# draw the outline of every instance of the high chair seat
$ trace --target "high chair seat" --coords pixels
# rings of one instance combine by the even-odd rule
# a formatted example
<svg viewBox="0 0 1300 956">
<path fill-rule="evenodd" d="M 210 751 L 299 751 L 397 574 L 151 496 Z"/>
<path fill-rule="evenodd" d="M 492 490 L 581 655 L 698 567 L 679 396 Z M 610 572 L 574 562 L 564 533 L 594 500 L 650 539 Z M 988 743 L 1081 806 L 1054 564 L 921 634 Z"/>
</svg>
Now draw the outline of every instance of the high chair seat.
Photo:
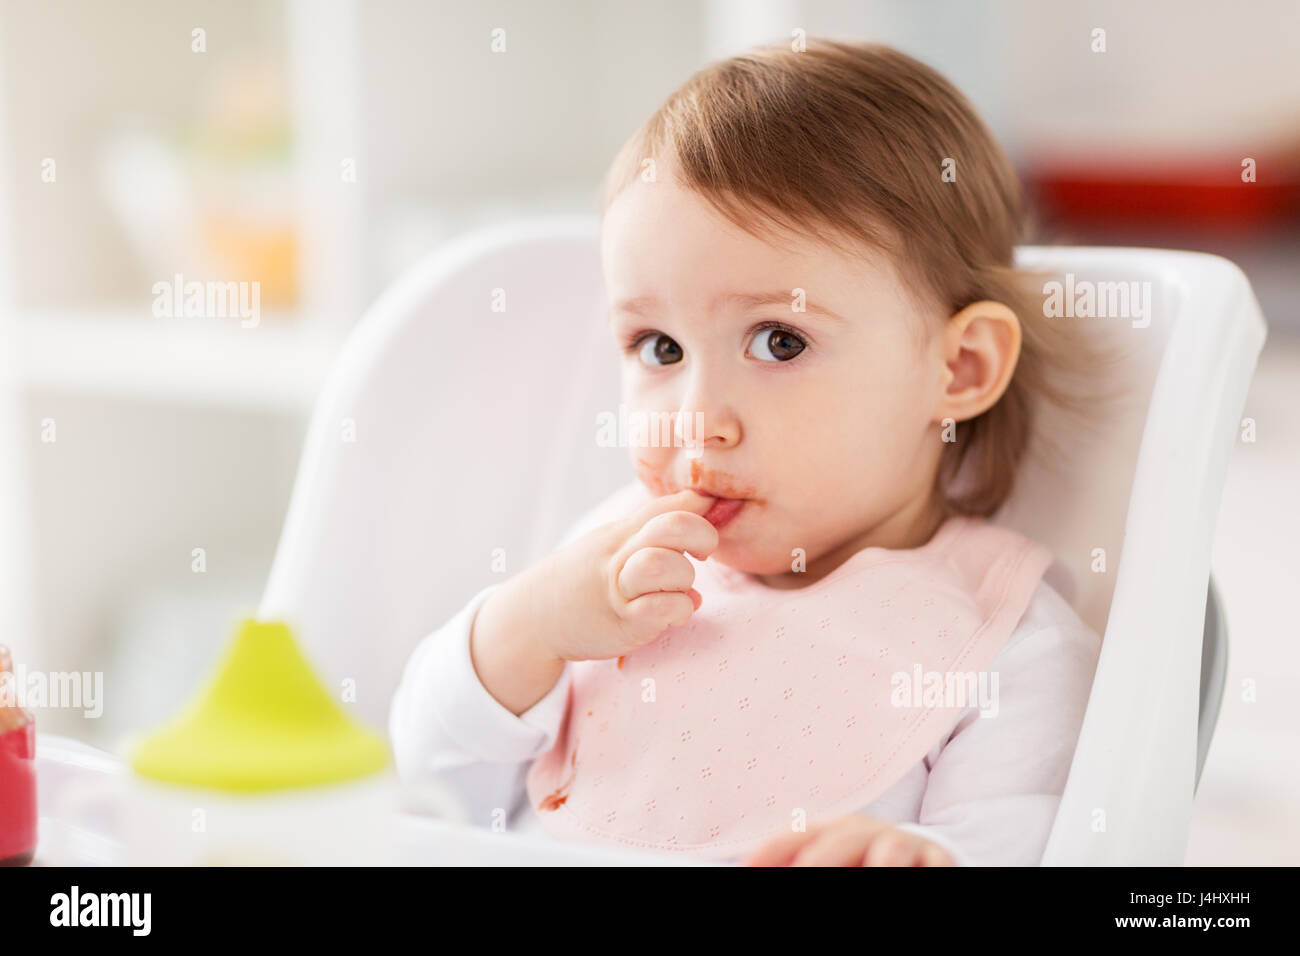
<svg viewBox="0 0 1300 956">
<path fill-rule="evenodd" d="M 575 217 L 512 223 L 467 235 L 433 251 L 382 295 L 353 330 L 315 406 L 288 514 L 258 617 L 289 620 L 327 684 L 354 689 L 357 714 L 381 728 L 409 652 L 482 587 L 519 571 L 553 548 L 578 516 L 634 477 L 627 450 L 598 441 L 598 422 L 619 414 L 617 350 L 606 326 L 597 218 Z M 1150 294 L 1148 316 L 1032 318 L 1080 323 L 1123 352 L 1114 374 L 1115 399 L 1092 430 L 1080 430 L 1044 409 L 1014 493 L 994 519 L 1051 547 L 1057 559 L 1047 578 L 1103 637 L 1099 666 L 1073 763 L 1043 864 L 1182 864 L 1193 793 L 1221 692 L 1226 635 L 1216 599 L 1207 600 L 1210 554 L 1226 469 L 1265 326 L 1246 278 L 1231 262 L 1203 254 L 1138 249 L 1025 247 L 1019 251 L 1020 265 L 1069 279 L 1072 294 L 1092 283 L 1138 282 L 1130 313 Z M 1045 456 L 1044 435 L 1055 435 L 1061 457 Z M 1110 285 L 1093 302 L 1116 300 Z"/>
</svg>

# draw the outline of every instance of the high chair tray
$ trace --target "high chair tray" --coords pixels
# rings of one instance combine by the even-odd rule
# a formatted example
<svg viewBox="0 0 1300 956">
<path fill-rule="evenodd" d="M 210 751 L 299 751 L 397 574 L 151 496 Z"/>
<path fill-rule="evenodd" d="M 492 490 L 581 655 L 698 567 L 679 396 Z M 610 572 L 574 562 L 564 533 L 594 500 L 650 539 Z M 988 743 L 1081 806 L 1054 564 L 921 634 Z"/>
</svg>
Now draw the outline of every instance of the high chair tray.
<svg viewBox="0 0 1300 956">
<path fill-rule="evenodd" d="M 627 852 L 589 847 L 509 834 L 493 833 L 483 829 L 452 824 L 402 813 L 399 824 L 399 838 L 394 865 L 405 866 L 650 866 L 707 865 L 657 854 Z M 34 865 L 100 866 L 122 866 L 125 850 L 121 843 L 110 834 L 76 826 L 65 837 L 64 850 L 58 859 L 52 859 L 47 851 L 48 835 L 62 822 L 48 815 L 40 818 L 41 840 Z"/>
<path fill-rule="evenodd" d="M 537 836 L 502 833 L 407 813 L 398 813 L 395 831 L 392 863 L 403 866 L 665 866 L 702 864 L 668 854 L 633 852 L 554 841 Z M 123 763 L 111 754 L 69 738 L 45 734 L 38 735 L 37 760 L 38 796 L 40 804 L 39 839 L 34 865 L 107 866 L 123 865 L 127 852 L 110 813 L 86 813 L 75 821 L 60 819 L 58 813 L 63 795 L 79 786 L 123 774 Z"/>
</svg>

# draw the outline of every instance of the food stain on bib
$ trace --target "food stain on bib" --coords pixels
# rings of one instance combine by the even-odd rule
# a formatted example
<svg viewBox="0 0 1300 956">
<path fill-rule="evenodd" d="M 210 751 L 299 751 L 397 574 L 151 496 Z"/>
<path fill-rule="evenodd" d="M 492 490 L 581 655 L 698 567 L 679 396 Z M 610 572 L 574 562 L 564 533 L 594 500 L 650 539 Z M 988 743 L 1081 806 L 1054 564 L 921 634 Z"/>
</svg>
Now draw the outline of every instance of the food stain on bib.
<svg viewBox="0 0 1300 956">
<path fill-rule="evenodd" d="M 576 762 L 577 750 L 576 745 L 571 758 L 571 771 L 569 777 L 554 791 L 545 797 L 538 806 L 538 811 L 554 811 L 567 802 L 567 791 L 572 784 L 576 775 Z"/>
</svg>

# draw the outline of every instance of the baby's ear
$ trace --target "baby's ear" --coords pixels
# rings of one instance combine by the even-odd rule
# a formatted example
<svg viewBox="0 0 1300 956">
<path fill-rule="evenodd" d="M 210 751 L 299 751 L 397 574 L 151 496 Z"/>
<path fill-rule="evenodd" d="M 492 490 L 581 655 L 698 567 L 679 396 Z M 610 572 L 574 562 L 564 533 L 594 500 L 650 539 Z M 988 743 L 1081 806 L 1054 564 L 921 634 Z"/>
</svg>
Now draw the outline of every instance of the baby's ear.
<svg viewBox="0 0 1300 956">
<path fill-rule="evenodd" d="M 946 388 L 940 401 L 938 418 L 951 418 L 956 421 L 970 420 L 997 403 L 1009 385 L 1019 357 L 1022 339 L 1021 325 L 1016 315 L 1006 304 L 992 301 L 979 301 L 968 306 L 949 318 L 942 336 L 943 359 L 948 371 Z"/>
</svg>

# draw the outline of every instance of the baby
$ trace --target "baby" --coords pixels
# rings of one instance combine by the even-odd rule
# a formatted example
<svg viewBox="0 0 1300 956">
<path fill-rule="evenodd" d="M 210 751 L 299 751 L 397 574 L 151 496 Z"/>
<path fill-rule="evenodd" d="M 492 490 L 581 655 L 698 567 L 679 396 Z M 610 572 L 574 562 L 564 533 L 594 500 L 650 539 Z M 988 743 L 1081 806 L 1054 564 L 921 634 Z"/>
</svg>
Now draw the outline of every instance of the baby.
<svg viewBox="0 0 1300 956">
<path fill-rule="evenodd" d="M 770 46 L 706 67 L 670 97 L 621 150 L 607 177 L 602 232 L 603 269 L 629 409 L 672 415 L 674 442 L 644 442 L 632 451 L 638 479 L 589 513 L 546 560 L 484 591 L 414 651 L 392 705 L 390 728 L 399 771 L 406 780 L 435 778 L 457 790 L 480 823 L 617 846 L 764 865 L 1038 864 L 1067 778 L 1099 651 L 1099 639 L 1043 577 L 1052 559 L 1045 547 L 986 521 L 1009 496 L 1038 402 L 1072 405 L 1061 378 L 1087 361 L 1086 351 L 1027 298 L 1011 260 L 1022 222 L 1019 184 L 1008 160 L 963 96 L 929 67 L 883 46 L 812 40 L 802 52 Z"/>
</svg>

